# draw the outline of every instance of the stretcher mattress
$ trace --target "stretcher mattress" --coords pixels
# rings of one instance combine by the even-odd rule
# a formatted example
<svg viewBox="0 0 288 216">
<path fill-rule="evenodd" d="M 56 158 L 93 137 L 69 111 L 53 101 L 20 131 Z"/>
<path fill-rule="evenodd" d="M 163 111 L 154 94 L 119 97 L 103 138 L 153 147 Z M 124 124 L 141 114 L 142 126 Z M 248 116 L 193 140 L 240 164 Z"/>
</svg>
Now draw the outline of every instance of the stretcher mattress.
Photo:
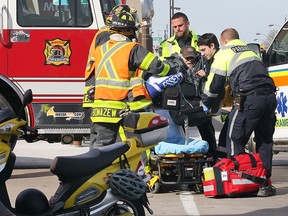
<svg viewBox="0 0 288 216">
<path fill-rule="evenodd" d="M 191 138 L 188 138 L 187 143 L 185 138 L 175 138 L 171 139 L 159 142 L 155 147 L 155 153 L 160 155 L 171 154 L 181 154 L 185 153 L 186 154 L 190 154 L 207 153 L 209 148 L 208 142 L 203 140 L 199 140 Z"/>
</svg>

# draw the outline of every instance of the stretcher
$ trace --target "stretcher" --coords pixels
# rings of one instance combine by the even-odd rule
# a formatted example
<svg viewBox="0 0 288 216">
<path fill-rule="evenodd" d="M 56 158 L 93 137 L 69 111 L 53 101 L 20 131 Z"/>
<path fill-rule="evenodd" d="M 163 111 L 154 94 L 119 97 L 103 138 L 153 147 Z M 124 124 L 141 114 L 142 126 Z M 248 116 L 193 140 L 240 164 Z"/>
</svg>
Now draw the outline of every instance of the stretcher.
<svg viewBox="0 0 288 216">
<path fill-rule="evenodd" d="M 191 189 L 198 192 L 203 192 L 202 181 L 203 173 L 203 169 L 210 166 L 209 164 L 214 160 L 206 156 L 208 149 L 208 144 L 206 141 L 198 140 L 193 140 L 194 144 L 190 143 L 187 145 L 175 144 L 164 142 L 162 142 L 155 146 L 154 153 L 151 154 L 150 159 L 151 173 L 152 177 L 148 183 L 149 190 L 153 193 L 157 193 L 161 191 L 163 185 L 173 185 L 177 186 L 186 185 Z M 159 151 L 164 153 L 159 155 Z M 173 151 L 174 151 L 174 154 L 168 152 Z M 175 147 L 173 150 L 173 144 Z M 164 148 L 165 144 L 167 147 Z M 163 152 L 168 151 L 165 153 Z"/>
<path fill-rule="evenodd" d="M 165 141 L 160 142 L 151 150 L 150 159 L 149 161 L 151 178 L 147 184 L 151 193 L 157 193 L 161 191 L 164 186 L 179 186 L 183 185 L 187 186 L 192 190 L 198 192 L 203 192 L 202 180 L 203 178 L 203 169 L 210 166 L 213 161 L 213 158 L 209 158 L 206 154 L 209 148 L 209 144 L 203 140 L 199 140 L 188 137 L 179 136 L 182 132 L 177 131 L 177 126 L 172 123 L 169 126 L 168 136 Z M 164 111 L 159 110 L 158 113 L 171 120 Z M 175 136 L 176 133 L 178 136 Z"/>
</svg>

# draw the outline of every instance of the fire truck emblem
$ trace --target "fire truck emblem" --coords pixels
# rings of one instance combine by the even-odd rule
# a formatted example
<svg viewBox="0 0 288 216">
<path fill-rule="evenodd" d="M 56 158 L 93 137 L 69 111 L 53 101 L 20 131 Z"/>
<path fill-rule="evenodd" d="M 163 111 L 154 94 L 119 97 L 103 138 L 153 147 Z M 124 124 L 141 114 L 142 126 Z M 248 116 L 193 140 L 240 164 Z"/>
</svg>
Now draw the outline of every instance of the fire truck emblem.
<svg viewBox="0 0 288 216">
<path fill-rule="evenodd" d="M 66 121 L 69 121 L 73 119 L 82 120 L 85 116 L 84 112 L 55 112 L 54 110 L 54 106 L 53 106 L 46 112 L 47 116 L 53 116 L 55 118 L 66 118 Z"/>
<path fill-rule="evenodd" d="M 64 40 L 57 38 L 59 39 L 51 40 L 45 40 L 46 43 L 44 51 L 45 59 L 45 65 L 52 65 L 56 66 L 65 65 L 70 65 L 70 61 L 71 53 L 72 53 L 70 47 L 70 40 Z"/>
</svg>

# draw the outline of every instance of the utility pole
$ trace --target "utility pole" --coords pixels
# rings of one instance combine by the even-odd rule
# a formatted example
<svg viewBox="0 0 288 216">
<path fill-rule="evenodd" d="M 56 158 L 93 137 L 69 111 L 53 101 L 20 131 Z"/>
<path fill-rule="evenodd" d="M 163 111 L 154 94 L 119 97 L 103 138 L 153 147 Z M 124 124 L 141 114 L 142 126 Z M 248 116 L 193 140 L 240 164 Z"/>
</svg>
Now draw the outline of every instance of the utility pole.
<svg viewBox="0 0 288 216">
<path fill-rule="evenodd" d="M 170 7 L 169 20 L 170 26 L 169 24 L 170 28 L 170 38 L 173 34 L 173 28 L 171 24 L 171 20 L 174 14 L 174 10 L 178 10 L 182 9 L 179 7 L 175 7 L 174 4 L 174 0 L 170 0 Z"/>
<path fill-rule="evenodd" d="M 169 16 L 170 30 L 170 38 L 172 36 L 173 28 L 171 24 L 171 19 L 174 14 L 174 0 L 170 0 L 170 12 Z"/>
<path fill-rule="evenodd" d="M 164 29 L 164 39 L 165 41 L 168 37 L 168 25 L 166 25 L 166 29 Z"/>
</svg>

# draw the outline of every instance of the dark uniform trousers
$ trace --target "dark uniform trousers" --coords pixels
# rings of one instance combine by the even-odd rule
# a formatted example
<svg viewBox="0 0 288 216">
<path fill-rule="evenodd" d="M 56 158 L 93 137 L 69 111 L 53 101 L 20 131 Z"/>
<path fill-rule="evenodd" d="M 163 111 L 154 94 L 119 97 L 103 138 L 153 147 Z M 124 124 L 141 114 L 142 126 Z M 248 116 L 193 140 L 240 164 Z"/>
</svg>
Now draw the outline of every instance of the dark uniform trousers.
<svg viewBox="0 0 288 216">
<path fill-rule="evenodd" d="M 201 124 L 197 125 L 197 127 L 202 139 L 208 142 L 209 146 L 209 148 L 208 153 L 209 153 L 213 156 L 214 160 L 215 163 L 218 158 L 216 152 L 217 144 L 215 134 L 215 129 L 212 122 L 212 118 L 209 118 L 211 119 L 205 121 Z"/>
<path fill-rule="evenodd" d="M 263 165 L 268 171 L 266 178 L 271 178 L 272 163 L 273 143 L 273 136 L 275 129 L 275 125 L 276 119 L 275 110 L 277 106 L 277 102 L 275 93 L 271 90 L 264 91 L 264 90 L 254 92 L 245 96 L 241 112 L 234 107 L 229 115 L 228 121 L 228 128 L 227 132 L 226 141 L 227 156 L 236 155 L 240 154 L 245 152 L 245 147 L 253 131 L 254 131 L 257 142 L 256 145 L 259 152 Z"/>
<path fill-rule="evenodd" d="M 117 122 L 119 123 L 111 123 L 101 122 L 93 123 L 90 130 L 91 130 L 90 137 L 90 147 L 91 149 L 101 147 L 112 144 L 116 142 L 117 136 L 119 130 L 120 124 L 121 126 L 121 121 Z"/>
</svg>

